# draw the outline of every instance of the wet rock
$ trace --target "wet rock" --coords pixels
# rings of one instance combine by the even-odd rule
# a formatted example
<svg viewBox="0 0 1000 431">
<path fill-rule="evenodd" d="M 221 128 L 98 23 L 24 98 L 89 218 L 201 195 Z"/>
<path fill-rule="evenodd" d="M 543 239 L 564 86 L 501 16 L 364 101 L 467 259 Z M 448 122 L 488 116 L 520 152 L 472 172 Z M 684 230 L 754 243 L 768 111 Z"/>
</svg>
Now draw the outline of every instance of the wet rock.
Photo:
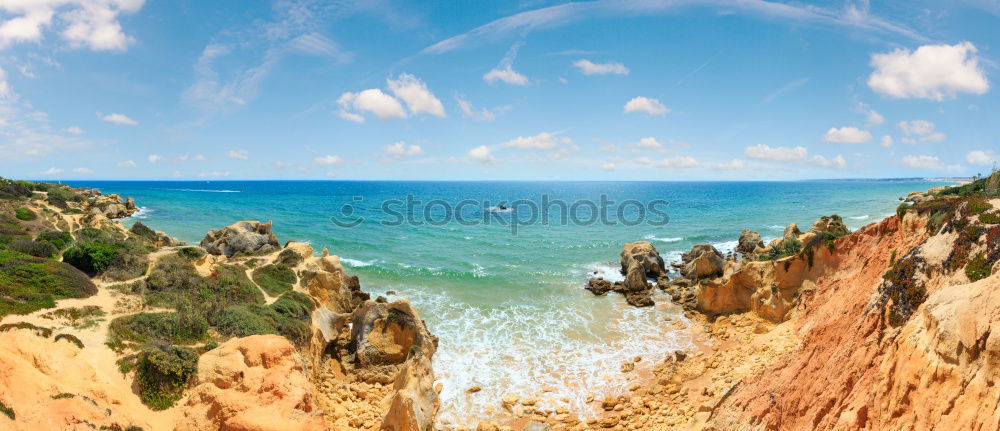
<svg viewBox="0 0 1000 431">
<path fill-rule="evenodd" d="M 604 295 L 613 289 L 613 284 L 610 282 L 601 278 L 592 278 L 588 280 L 586 288 L 595 295 Z"/>
<path fill-rule="evenodd" d="M 723 274 L 725 267 L 725 260 L 722 254 L 713 246 L 709 244 L 698 244 L 693 247 L 691 251 L 682 255 L 682 261 L 684 263 L 680 271 L 684 277 L 692 280 L 696 280 L 714 277 Z"/>
<path fill-rule="evenodd" d="M 625 244 L 620 255 L 621 271 L 622 275 L 628 275 L 630 262 L 635 261 L 639 263 L 645 274 L 655 278 L 666 273 L 664 262 L 662 258 L 651 243 L 647 241 L 639 241 Z"/>
</svg>

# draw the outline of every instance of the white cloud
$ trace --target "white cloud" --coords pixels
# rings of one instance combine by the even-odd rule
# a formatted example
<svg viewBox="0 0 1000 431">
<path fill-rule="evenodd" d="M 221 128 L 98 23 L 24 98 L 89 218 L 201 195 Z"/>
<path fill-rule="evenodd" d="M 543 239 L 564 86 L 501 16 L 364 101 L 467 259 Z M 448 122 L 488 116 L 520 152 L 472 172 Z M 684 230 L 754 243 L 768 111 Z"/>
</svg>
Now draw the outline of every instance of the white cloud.
<svg viewBox="0 0 1000 431">
<path fill-rule="evenodd" d="M 969 152 L 966 156 L 966 162 L 972 165 L 985 166 L 991 166 L 999 162 L 1000 162 L 1000 156 L 992 150 L 977 150 Z"/>
<path fill-rule="evenodd" d="M 131 126 L 135 126 L 139 124 L 138 122 L 123 114 L 117 113 L 112 113 L 103 116 L 100 118 L 104 121 L 113 123 L 121 125 Z"/>
<path fill-rule="evenodd" d="M 784 163 L 791 162 L 797 162 L 806 161 L 808 154 L 807 149 L 800 146 L 792 148 L 786 147 L 773 147 L 763 144 L 745 148 L 745 155 L 751 158 L 776 162 L 780 162 Z"/>
<path fill-rule="evenodd" d="M 654 162 L 649 157 L 645 156 L 641 156 L 634 159 L 635 163 L 642 165 L 650 165 Z"/>
<path fill-rule="evenodd" d="M 636 97 L 627 102 L 624 108 L 624 113 L 645 113 L 649 115 L 661 115 L 666 114 L 671 111 L 659 101 L 660 100 L 639 96 L 641 97 Z"/>
<path fill-rule="evenodd" d="M 63 173 L 64 171 L 63 169 L 54 167 L 52 167 L 47 170 L 40 173 L 43 175 L 57 175 Z"/>
<path fill-rule="evenodd" d="M 527 77 L 513 70 L 512 64 L 517 55 L 519 49 L 523 42 L 517 42 L 508 51 L 497 66 L 482 76 L 483 80 L 491 84 L 497 81 L 501 81 L 508 84 L 513 85 L 525 86 L 528 82 Z"/>
<path fill-rule="evenodd" d="M 955 45 L 924 45 L 911 52 L 909 49 L 897 49 L 888 53 L 872 55 L 871 64 L 875 69 L 868 80 L 868 84 L 874 91 L 895 98 L 920 98 L 938 101 L 954 98 L 958 93 L 985 94 L 990 87 L 983 70 L 979 66 L 976 46 L 969 42 L 963 42 Z"/>
<path fill-rule="evenodd" d="M 617 164 L 610 162 L 606 162 L 601 165 L 601 170 L 606 171 L 613 171 L 617 168 Z"/>
<path fill-rule="evenodd" d="M 147 157 L 148 162 L 151 163 L 156 163 L 161 161 L 165 159 L 160 155 L 156 154 L 152 154 Z"/>
<path fill-rule="evenodd" d="M 436 116 L 440 118 L 446 117 L 443 105 L 439 99 L 435 97 L 431 91 L 427 88 L 426 84 L 411 74 L 403 73 L 396 80 L 388 79 L 387 82 L 389 88 L 396 97 L 404 101 L 412 114 L 416 115 L 424 113 Z"/>
<path fill-rule="evenodd" d="M 508 64 L 501 69 L 495 68 L 483 75 L 483 80 L 488 83 L 495 83 L 496 81 L 500 81 L 512 85 L 524 86 L 527 85 L 528 81 L 527 77 L 513 70 L 512 65 Z"/>
<path fill-rule="evenodd" d="M 481 146 L 474 148 L 468 152 L 468 157 L 472 160 L 476 162 L 487 164 L 492 164 L 496 161 L 494 157 L 491 152 L 490 148 L 485 145 L 481 145 Z"/>
<path fill-rule="evenodd" d="M 935 131 L 936 127 L 934 123 L 923 120 L 914 120 L 910 121 L 902 121 L 896 124 L 904 135 L 915 137 L 924 142 L 943 142 L 946 138 L 946 134 Z M 906 143 L 916 143 L 914 139 L 904 139 L 902 140 Z"/>
<path fill-rule="evenodd" d="M 314 163 L 321 165 L 332 166 L 339 166 L 343 164 L 343 160 L 341 157 L 333 155 L 327 155 L 325 156 L 321 156 L 314 159 Z"/>
<path fill-rule="evenodd" d="M 7 75 L 6 71 L 2 68 L 0 68 L 0 100 L 9 100 L 14 98 L 15 94 L 7 79 Z"/>
<path fill-rule="evenodd" d="M 527 137 L 518 137 L 504 143 L 503 146 L 510 148 L 528 149 L 549 150 L 554 149 L 560 145 L 573 145 L 572 139 L 565 137 L 557 137 L 547 132 L 543 132 L 536 135 Z"/>
<path fill-rule="evenodd" d="M 713 164 L 711 168 L 718 170 L 741 170 L 746 168 L 746 161 L 739 159 L 733 159 L 730 161 L 721 163 Z"/>
<path fill-rule="evenodd" d="M 603 152 L 614 153 L 619 152 L 621 151 L 621 147 L 619 145 L 615 144 L 609 144 L 601 147 L 599 148 Z"/>
<path fill-rule="evenodd" d="M 72 47 L 88 47 L 93 50 L 125 50 L 131 41 L 130 37 L 124 34 L 118 19 L 120 14 L 137 12 L 143 5 L 144 0 L 108 0 L 94 1 L 72 0 L 43 0 L 21 1 L 0 1 L 0 11 L 6 12 L 2 16 L 10 19 L 0 20 L 0 48 L 5 48 L 15 43 L 24 42 L 41 42 L 44 36 L 42 31 L 56 24 L 63 26 L 59 35 Z"/>
<path fill-rule="evenodd" d="M 585 75 L 600 75 L 607 74 L 628 75 L 630 71 L 627 67 L 620 63 L 611 62 L 605 63 L 594 63 L 586 59 L 581 59 L 574 62 L 573 66 L 577 68 Z"/>
<path fill-rule="evenodd" d="M 700 162 L 692 157 L 688 156 L 679 156 L 674 158 L 664 159 L 656 162 L 655 166 L 659 168 L 671 168 L 680 169 L 695 168 L 700 166 Z"/>
<path fill-rule="evenodd" d="M 867 104 L 859 102 L 856 110 L 866 115 L 866 128 L 871 128 L 883 124 L 885 120 L 883 116 L 873 109 L 868 106 Z"/>
<path fill-rule="evenodd" d="M 496 118 L 496 113 L 484 108 L 477 111 L 470 101 L 467 100 L 460 96 L 455 96 L 456 101 L 465 118 L 471 118 L 477 121 L 494 121 Z M 501 107 L 500 111 L 502 114 L 505 109 Z"/>
<path fill-rule="evenodd" d="M 636 148 L 643 150 L 661 152 L 665 152 L 668 150 L 653 137 L 644 137 L 636 144 Z"/>
<path fill-rule="evenodd" d="M 945 167 L 943 162 L 937 156 L 923 155 L 905 155 L 900 161 L 900 165 L 906 167 L 920 169 L 944 169 Z"/>
<path fill-rule="evenodd" d="M 852 127 L 842 127 L 840 128 L 832 128 L 827 131 L 823 137 L 824 141 L 832 143 L 845 144 L 862 144 L 870 142 L 872 139 L 872 135 L 867 131 Z"/>
<path fill-rule="evenodd" d="M 227 157 L 234 159 L 241 160 L 249 160 L 249 155 L 247 150 L 242 149 L 240 150 L 231 150 L 227 153 Z"/>
<path fill-rule="evenodd" d="M 75 135 L 81 135 L 85 132 L 82 128 L 75 126 L 73 126 L 66 129 L 66 132 Z"/>
<path fill-rule="evenodd" d="M 89 174 L 93 172 L 91 169 L 84 167 L 78 167 L 71 170 L 75 173 L 82 174 Z"/>
<path fill-rule="evenodd" d="M 880 145 L 887 148 L 892 146 L 893 142 L 893 138 L 889 135 L 883 135 L 880 141 Z"/>
<path fill-rule="evenodd" d="M 339 61 L 347 61 L 351 56 L 343 52 L 338 44 L 321 33 L 313 32 L 314 33 L 304 34 L 297 37 L 290 42 L 290 47 L 300 53 L 316 56 L 333 58 Z"/>
<path fill-rule="evenodd" d="M 372 113 L 380 120 L 397 119 L 403 119 L 407 117 L 407 114 L 401 103 L 394 97 L 384 93 L 379 89 L 367 89 L 358 93 L 346 92 L 342 94 L 338 100 L 338 103 L 341 107 L 339 114 L 342 118 L 357 122 L 363 122 L 364 118 L 356 111 Z"/>
<path fill-rule="evenodd" d="M 132 160 L 125 160 L 127 161 L 120 162 L 115 165 L 119 168 L 134 168 L 138 167 L 137 163 Z"/>
<path fill-rule="evenodd" d="M 815 155 L 808 161 L 811 163 L 818 166 L 826 168 L 843 169 L 847 168 L 846 162 L 842 155 L 838 155 L 828 159 L 821 155 Z"/>
<path fill-rule="evenodd" d="M 205 156 L 201 154 L 197 154 L 193 156 L 193 160 L 198 161 L 203 161 L 205 160 Z"/>
<path fill-rule="evenodd" d="M 394 144 L 385 146 L 384 151 L 393 158 L 400 159 L 419 155 L 423 154 L 423 150 L 419 145 L 411 144 L 407 145 L 405 142 L 401 141 Z"/>
</svg>

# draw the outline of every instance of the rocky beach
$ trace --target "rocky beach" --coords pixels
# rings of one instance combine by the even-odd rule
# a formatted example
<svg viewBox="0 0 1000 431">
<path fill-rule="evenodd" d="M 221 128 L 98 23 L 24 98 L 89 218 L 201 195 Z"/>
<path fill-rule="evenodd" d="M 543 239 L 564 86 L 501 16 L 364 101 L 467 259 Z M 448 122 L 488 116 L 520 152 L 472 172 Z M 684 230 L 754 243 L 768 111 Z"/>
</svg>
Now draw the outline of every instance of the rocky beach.
<svg viewBox="0 0 1000 431">
<path fill-rule="evenodd" d="M 900 429 L 991 429 L 999 425 L 994 363 L 999 353 L 990 328 L 1000 315 L 993 293 L 1000 285 L 995 269 L 1000 256 L 1000 173 L 969 184 L 910 194 L 894 215 L 851 231 L 839 215 L 823 216 L 804 229 L 792 224 L 767 244 L 759 232 L 744 229 L 731 252 L 698 243 L 676 260 L 666 259 L 649 240 L 622 244 L 616 278 L 592 273 L 578 284 L 598 297 L 620 295 L 636 310 L 675 309 L 678 317 L 657 314 L 669 327 L 689 335 L 692 347 L 633 357 L 606 373 L 624 375 L 629 383 L 615 396 L 596 388 L 586 388 L 587 415 L 571 408 L 543 384 L 528 393 L 480 385 L 448 389 L 472 398 L 491 394 L 500 400 L 484 415 L 456 424 L 438 419 L 444 385 L 433 364 L 441 342 L 427 327 L 418 308 L 393 294 L 373 295 L 331 249 L 315 250 L 308 242 L 279 240 L 270 222 L 243 221 L 207 232 L 198 245 L 187 245 L 138 221 L 128 228 L 116 221 L 138 211 L 134 200 L 66 186 L 3 180 L 0 186 L 0 427 L 5 429 L 226 430 L 445 430 Z"/>
</svg>

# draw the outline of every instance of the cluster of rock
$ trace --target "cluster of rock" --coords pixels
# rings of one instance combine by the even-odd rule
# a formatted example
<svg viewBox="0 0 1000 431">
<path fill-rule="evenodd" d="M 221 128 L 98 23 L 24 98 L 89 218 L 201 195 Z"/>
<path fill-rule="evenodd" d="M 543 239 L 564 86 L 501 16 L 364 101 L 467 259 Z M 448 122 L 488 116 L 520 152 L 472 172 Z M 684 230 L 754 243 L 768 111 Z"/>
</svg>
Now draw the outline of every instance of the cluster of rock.
<svg viewBox="0 0 1000 431">
<path fill-rule="evenodd" d="M 276 236 L 271 230 L 271 222 L 264 224 L 257 221 L 241 221 L 227 227 L 208 232 L 200 244 L 208 253 L 216 255 L 223 255 L 230 257 L 238 253 L 244 255 L 267 254 L 281 249 L 280 245 Z"/>
<path fill-rule="evenodd" d="M 741 232 L 736 249 L 737 254 L 728 257 L 710 244 L 697 244 L 688 252 L 681 255 L 680 261 L 670 265 L 680 276 L 669 277 L 660 256 L 649 242 L 626 243 L 621 254 L 621 272 L 625 277 L 624 281 L 612 282 L 599 278 L 590 278 L 585 288 L 599 296 L 611 291 L 622 293 L 630 305 L 641 306 L 653 305 L 650 278 L 654 279 L 656 286 L 670 295 L 672 301 L 689 310 L 714 315 L 753 311 L 765 319 L 781 322 L 797 302 L 800 289 L 814 271 L 813 266 L 821 262 L 833 252 L 827 247 L 816 247 L 822 243 L 834 240 L 849 233 L 841 218 L 834 215 L 819 218 L 807 232 L 803 232 L 794 224 L 788 226 L 782 236 L 765 245 L 759 233 L 746 229 Z"/>
<path fill-rule="evenodd" d="M 85 201 L 84 210 L 88 213 L 97 215 L 101 215 L 110 219 L 123 218 L 131 216 L 138 211 L 133 198 L 128 198 L 124 200 L 117 194 L 102 195 L 97 194 Z"/>
</svg>

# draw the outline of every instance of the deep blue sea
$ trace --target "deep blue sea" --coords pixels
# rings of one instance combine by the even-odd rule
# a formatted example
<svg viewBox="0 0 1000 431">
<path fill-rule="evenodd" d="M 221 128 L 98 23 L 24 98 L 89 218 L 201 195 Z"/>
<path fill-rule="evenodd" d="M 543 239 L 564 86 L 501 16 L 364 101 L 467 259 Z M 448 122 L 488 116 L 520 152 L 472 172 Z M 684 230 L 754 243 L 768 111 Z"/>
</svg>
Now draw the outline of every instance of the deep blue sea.
<svg viewBox="0 0 1000 431">
<path fill-rule="evenodd" d="M 656 308 L 634 309 L 617 296 L 595 297 L 581 288 L 594 270 L 609 278 L 617 277 L 617 258 L 624 242 L 650 240 L 668 261 L 698 243 L 712 243 L 723 250 L 732 250 L 741 228 L 759 231 L 766 241 L 780 235 L 789 222 L 808 228 L 819 215 L 840 214 L 852 230 L 893 214 L 900 196 L 946 184 L 914 181 L 708 182 L 391 182 L 269 181 L 128 182 L 76 181 L 67 184 L 133 197 L 143 211 L 124 222 L 128 226 L 136 220 L 190 243 L 198 243 L 207 231 L 243 220 L 274 221 L 273 230 L 281 241 L 305 241 L 339 255 L 350 273 L 360 276 L 363 288 L 376 295 L 391 291 L 412 301 L 441 343 L 434 366 L 443 383 L 441 422 L 459 423 L 461 418 L 491 416 L 488 409 L 510 392 L 529 397 L 547 386 L 555 391 L 540 394 L 539 400 L 586 413 L 585 394 L 616 394 L 629 384 L 628 376 L 618 372 L 621 362 L 639 356 L 661 358 L 665 352 L 686 346 L 691 341 L 675 325 L 683 321 L 677 308 L 661 295 Z M 481 385 L 482 393 L 467 395 L 466 388 Z"/>
</svg>

